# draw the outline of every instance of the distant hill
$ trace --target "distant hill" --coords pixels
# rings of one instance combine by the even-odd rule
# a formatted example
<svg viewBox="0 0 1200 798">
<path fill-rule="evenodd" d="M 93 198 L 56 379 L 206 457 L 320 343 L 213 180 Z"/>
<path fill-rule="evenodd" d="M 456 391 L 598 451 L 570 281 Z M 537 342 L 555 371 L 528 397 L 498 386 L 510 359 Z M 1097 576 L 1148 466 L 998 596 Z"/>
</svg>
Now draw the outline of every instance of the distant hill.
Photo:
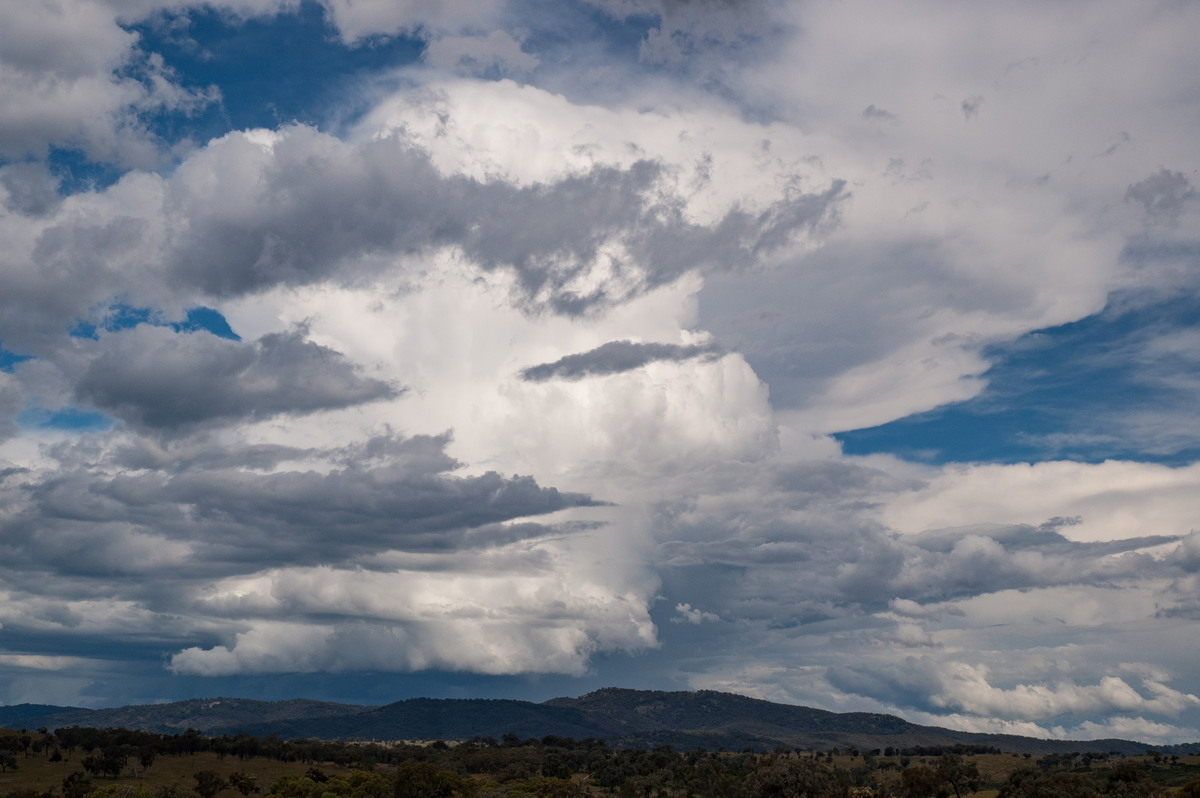
<svg viewBox="0 0 1200 798">
<path fill-rule="evenodd" d="M 250 725 L 304 719 L 314 723 L 326 718 L 347 718 L 373 707 L 298 699 L 272 702 L 235 698 L 216 698 L 212 699 L 194 699 L 162 704 L 138 705 L 98 710 L 64 707 L 48 707 L 52 711 L 25 716 L 28 725 L 45 726 L 51 729 L 68 726 L 121 727 L 163 734 L 177 734 L 191 728 L 207 733 L 219 734 Z M 0 707 L 0 725 L 9 726 L 7 711 L 34 705 L 20 705 L 20 707 Z"/>
<path fill-rule="evenodd" d="M 51 714 L 67 712 L 88 712 L 89 710 L 72 707 L 65 707 L 50 705 L 25 703 L 11 706 L 0 706 L 0 727 L 9 728 L 24 728 L 28 726 L 36 728 L 46 724 L 31 722 L 35 719 Z"/>
<path fill-rule="evenodd" d="M 204 699 L 97 710 L 31 705 L 0 707 L 0 727 L 66 726 L 123 727 L 173 735 L 191 728 L 213 735 L 245 733 L 257 736 L 274 734 L 287 738 L 406 740 L 463 739 L 514 734 L 521 738 L 552 736 L 602 739 L 617 747 L 643 747 L 667 744 L 686 749 L 770 750 L 777 747 L 826 749 L 854 747 L 864 751 L 887 748 L 944 747 L 957 744 L 994 747 L 1005 752 L 1039 754 L 1077 751 L 1142 753 L 1150 746 L 1134 741 L 1110 739 L 1091 741 L 1043 740 L 1012 735 L 977 734 L 914 724 L 892 715 L 868 713 L 837 713 L 806 707 L 780 704 L 717 691 L 671 692 L 605 688 L 577 698 L 556 698 L 540 704 L 513 700 L 417 698 L 376 707 L 303 700 L 269 702 L 229 698 Z"/>
</svg>

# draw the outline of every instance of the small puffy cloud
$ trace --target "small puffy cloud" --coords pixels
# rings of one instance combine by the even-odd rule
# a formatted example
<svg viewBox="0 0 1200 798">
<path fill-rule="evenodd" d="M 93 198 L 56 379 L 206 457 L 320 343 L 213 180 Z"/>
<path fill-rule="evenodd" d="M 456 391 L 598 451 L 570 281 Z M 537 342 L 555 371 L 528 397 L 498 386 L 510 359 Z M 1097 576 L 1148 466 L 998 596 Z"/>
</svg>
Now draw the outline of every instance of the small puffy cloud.
<svg viewBox="0 0 1200 798">
<path fill-rule="evenodd" d="M 676 605 L 675 610 L 679 615 L 671 619 L 673 623 L 685 623 L 697 625 L 707 621 L 712 622 L 720 621 L 721 619 L 719 615 L 694 608 L 689 603 L 680 603 Z"/>
<path fill-rule="evenodd" d="M 886 122 L 893 123 L 898 121 L 898 116 L 872 104 L 866 107 L 861 114 L 863 118 L 870 121 Z"/>
<path fill-rule="evenodd" d="M 576 380 L 591 376 L 600 376 L 619 373 L 638 368 L 655 361 L 681 361 L 702 357 L 716 357 L 717 353 L 712 346 L 700 345 L 679 345 L 659 343 L 637 343 L 629 341 L 612 341 L 587 352 L 565 356 L 556 361 L 526 368 L 521 373 L 522 379 L 533 382 L 542 382 L 553 379 Z"/>
<path fill-rule="evenodd" d="M 961 108 L 964 118 L 968 120 L 972 119 L 978 116 L 980 107 L 983 103 L 985 98 L 979 95 L 975 95 L 961 101 Z"/>
<path fill-rule="evenodd" d="M 205 333 L 181 334 L 164 328 L 145 326 L 103 335 L 95 348 L 99 350 L 79 375 L 76 385 L 76 397 L 139 428 L 154 430 L 190 428 L 211 423 L 228 423 L 339 408 L 397 396 L 398 390 L 385 382 L 363 376 L 358 368 L 334 351 L 305 340 L 303 331 L 268 335 L 254 342 L 234 342 Z"/>
</svg>

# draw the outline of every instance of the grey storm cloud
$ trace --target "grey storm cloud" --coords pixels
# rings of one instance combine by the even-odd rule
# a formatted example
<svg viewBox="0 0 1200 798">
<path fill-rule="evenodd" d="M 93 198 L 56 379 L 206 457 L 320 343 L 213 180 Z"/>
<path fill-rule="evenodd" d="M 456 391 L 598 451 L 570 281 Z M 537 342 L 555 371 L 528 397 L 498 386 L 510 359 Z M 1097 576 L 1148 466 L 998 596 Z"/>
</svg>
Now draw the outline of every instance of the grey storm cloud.
<svg viewBox="0 0 1200 798">
<path fill-rule="evenodd" d="M 624 340 L 609 342 L 586 352 L 566 356 L 554 362 L 541 364 L 524 369 L 520 374 L 525 381 L 542 382 L 554 379 L 578 380 L 586 377 L 616 374 L 636 369 L 656 361 L 683 361 L 702 357 L 713 358 L 719 353 L 711 346 L 703 345 L 688 346 L 658 343 L 639 343 Z"/>
<path fill-rule="evenodd" d="M 95 346 L 99 351 L 80 373 L 74 389 L 78 398 L 141 429 L 170 430 L 344 407 L 397 396 L 400 390 L 385 382 L 363 376 L 357 368 L 336 351 L 304 340 L 302 331 L 266 335 L 255 342 L 234 342 L 204 333 L 182 334 L 167 329 L 142 325 L 134 329 L 104 335 Z"/>
<path fill-rule="evenodd" d="M 378 457 L 327 470 L 298 470 L 248 471 L 233 451 L 229 461 L 210 461 L 205 469 L 191 456 L 179 467 L 113 474 L 83 464 L 36 476 L 19 471 L 0 483 L 0 493 L 10 511 L 0 523 L 0 533 L 9 550 L 4 569 L 14 583 L 51 574 L 117 578 L 151 570 L 160 577 L 215 578 L 272 567 L 341 564 L 365 565 L 382 551 L 451 552 L 550 534 L 550 528 L 534 523 L 500 525 L 507 521 L 598 503 L 586 495 L 540 486 L 533 478 L 489 472 L 475 476 L 457 476 L 446 473 L 459 465 L 444 452 L 449 436 L 380 437 Z M 139 547 L 160 552 L 157 559 L 143 563 L 131 550 Z M 343 451 L 313 452 L 336 463 Z M 117 455 L 117 461 L 127 463 L 128 452 Z"/>
<path fill-rule="evenodd" d="M 786 625 L 811 621 L 815 617 L 885 611 L 896 598 L 919 603 L 951 601 L 1007 590 L 1110 582 L 1114 580 L 1180 575 L 1187 558 L 1164 562 L 1138 550 L 1176 542 L 1178 537 L 1160 536 L 1091 543 L 1071 541 L 1058 531 L 1073 519 L 1053 519 L 1042 525 L 992 525 L 939 530 L 903 536 L 874 521 L 863 511 L 886 495 L 913 489 L 916 485 L 872 469 L 843 462 L 817 462 L 758 470 L 750 465 L 721 472 L 730 485 L 757 485 L 757 504 L 751 504 L 729 491 L 715 473 L 696 485 L 698 495 L 705 495 L 705 513 L 673 503 L 660 509 L 662 531 L 659 555 L 670 600 L 687 602 L 723 616 Z"/>
<path fill-rule="evenodd" d="M 1125 200 L 1135 202 L 1142 206 L 1148 216 L 1157 222 L 1171 225 L 1176 224 L 1185 206 L 1200 199 L 1200 195 L 1182 172 L 1163 169 L 1143 180 L 1129 186 L 1125 195 Z"/>
<path fill-rule="evenodd" d="M 350 259 L 378 253 L 417 253 L 444 246 L 457 246 L 486 269 L 513 268 L 526 297 L 542 297 L 557 312 L 572 314 L 626 298 L 609 283 L 582 294 L 569 288 L 571 281 L 590 271 L 604 243 L 619 239 L 629 258 L 608 263 L 618 278 L 636 272 L 642 290 L 666 283 L 693 269 L 735 269 L 790 242 L 795 236 L 833 224 L 845 184 L 838 180 L 819 193 L 792 196 L 757 213 L 734 208 L 711 227 L 688 222 L 677 200 L 662 197 L 655 188 L 663 167 L 647 160 L 625 169 L 603 167 L 545 184 L 522 186 L 440 174 L 426 155 L 396 136 L 353 146 L 301 126 L 286 129 L 268 154 L 255 151 L 256 181 L 247 186 L 216 163 L 223 157 L 243 157 L 229 141 L 216 145 L 173 178 L 167 189 L 167 216 L 179 229 L 168 265 L 175 282 L 217 296 L 234 296 L 275 286 L 312 283 L 345 273 Z M 226 206 L 215 198 L 250 193 Z"/>
<path fill-rule="evenodd" d="M 5 202 L 41 216 L 28 222 L 24 248 L 0 254 L 0 293 L 8 300 L 0 317 L 0 342 L 42 357 L 57 359 L 63 327 L 118 298 L 141 305 L 160 308 L 166 302 L 193 304 L 326 281 L 357 285 L 377 276 L 401 255 L 423 256 L 444 248 L 456 249 L 483 269 L 512 271 L 519 300 L 527 306 L 573 316 L 627 300 L 690 272 L 738 271 L 802 237 L 825 232 L 838 223 L 838 209 L 849 193 L 840 179 L 807 193 L 796 192 L 758 211 L 735 207 L 709 225 L 686 219 L 682 199 L 659 185 L 667 167 L 648 159 L 624 168 L 597 166 L 587 172 L 528 186 L 441 174 L 426 154 L 400 135 L 352 144 L 300 125 L 281 129 L 270 149 L 234 133 L 192 154 L 168 177 L 134 172 L 136 178 L 90 196 L 87 204 L 51 201 L 45 177 L 32 168 L 7 168 Z M 611 276 L 597 283 L 583 279 L 599 271 Z"/>
</svg>

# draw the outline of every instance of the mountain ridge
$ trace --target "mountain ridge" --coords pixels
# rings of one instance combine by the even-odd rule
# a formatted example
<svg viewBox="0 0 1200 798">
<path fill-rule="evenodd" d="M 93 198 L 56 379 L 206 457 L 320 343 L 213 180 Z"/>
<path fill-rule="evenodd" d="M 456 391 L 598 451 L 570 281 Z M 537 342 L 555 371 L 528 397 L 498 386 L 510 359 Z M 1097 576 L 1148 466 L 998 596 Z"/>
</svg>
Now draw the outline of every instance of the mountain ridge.
<svg viewBox="0 0 1200 798">
<path fill-rule="evenodd" d="M 539 703 L 509 699 L 452 699 L 412 698 L 377 706 L 298 699 L 274 701 L 222 697 L 102 709 L 26 704 L 0 708 L 0 726 L 60 728 L 70 726 L 121 727 L 175 735 L 191 728 L 212 736 L 244 734 L 290 738 L 409 740 L 460 739 L 514 735 L 523 738 L 548 736 L 602 739 L 615 747 L 650 747 L 667 744 L 682 748 L 770 750 L 779 747 L 810 749 L 855 748 L 862 750 L 927 747 L 986 746 L 1013 753 L 1115 752 L 1140 754 L 1149 749 L 1181 753 L 1198 745 L 1160 746 L 1120 739 L 1076 741 L 969 732 L 915 724 L 894 715 L 859 712 L 841 713 L 715 691 L 654 691 L 609 687 L 577 697 L 558 697 Z"/>
</svg>

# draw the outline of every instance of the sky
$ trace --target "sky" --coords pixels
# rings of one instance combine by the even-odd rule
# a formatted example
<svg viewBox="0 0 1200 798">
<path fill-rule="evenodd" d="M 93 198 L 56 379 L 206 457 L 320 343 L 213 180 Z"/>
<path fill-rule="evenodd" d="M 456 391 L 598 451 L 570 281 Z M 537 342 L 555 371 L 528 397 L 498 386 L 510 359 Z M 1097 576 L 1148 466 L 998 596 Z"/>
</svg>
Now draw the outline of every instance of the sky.
<svg viewBox="0 0 1200 798">
<path fill-rule="evenodd" d="M 1157 744 L 1200 740 L 1200 52 L 1200 4 L 1175 0 L 1016 0 L 1004 3 L 861 0 L 25 0 L 0 7 L 0 701 L 100 707 L 214 696 L 385 703 L 413 696 L 543 699 L 606 687 L 719 690 L 831 710 L 884 712 L 947 728 L 1075 739 L 1121 737 Z"/>
</svg>

